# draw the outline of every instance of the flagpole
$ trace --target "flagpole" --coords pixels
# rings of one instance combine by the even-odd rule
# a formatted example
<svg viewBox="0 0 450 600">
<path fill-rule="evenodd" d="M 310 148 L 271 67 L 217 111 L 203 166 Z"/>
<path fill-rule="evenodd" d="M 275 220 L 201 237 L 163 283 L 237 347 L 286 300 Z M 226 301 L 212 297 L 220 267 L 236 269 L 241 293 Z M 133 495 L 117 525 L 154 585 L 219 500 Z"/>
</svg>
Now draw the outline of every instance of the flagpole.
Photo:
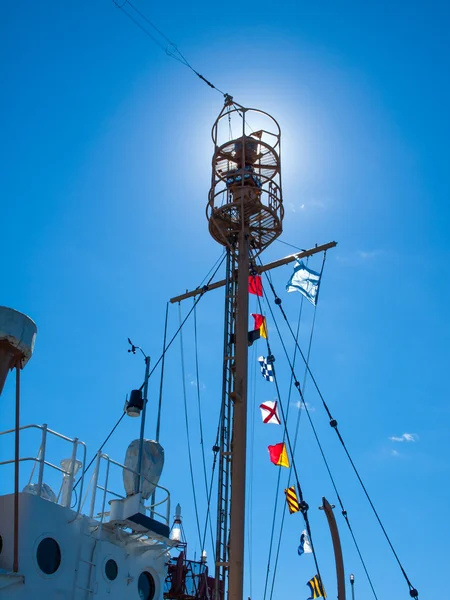
<svg viewBox="0 0 450 600">
<path fill-rule="evenodd" d="M 328 521 L 333 544 L 335 558 L 338 593 L 337 600 L 346 600 L 345 591 L 345 580 L 343 558 L 339 534 L 333 511 L 334 505 L 331 505 L 324 496 L 322 499 L 323 505 L 320 509 L 324 511 Z"/>
</svg>

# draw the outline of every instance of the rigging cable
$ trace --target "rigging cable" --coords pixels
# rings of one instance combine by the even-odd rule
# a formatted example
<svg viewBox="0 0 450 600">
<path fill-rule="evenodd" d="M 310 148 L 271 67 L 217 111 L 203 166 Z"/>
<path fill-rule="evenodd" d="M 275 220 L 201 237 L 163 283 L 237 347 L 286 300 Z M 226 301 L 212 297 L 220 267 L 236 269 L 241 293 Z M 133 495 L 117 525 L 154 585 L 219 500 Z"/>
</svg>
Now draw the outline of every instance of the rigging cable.
<svg viewBox="0 0 450 600">
<path fill-rule="evenodd" d="M 146 35 L 169 56 L 173 58 L 188 68 L 198 77 L 211 88 L 219 92 L 224 98 L 228 99 L 228 94 L 223 92 L 196 70 L 194 69 L 175 44 L 169 40 L 165 34 L 158 28 L 137 8 L 128 0 L 113 0 L 114 4 Z M 143 20 L 167 42 L 166 45 L 163 43 L 143 25 L 131 14 L 124 8 L 127 5 L 136 12 L 139 17 Z"/>
<path fill-rule="evenodd" d="M 317 559 L 317 557 L 313 542 L 308 513 L 309 506 L 305 501 L 299 479 L 294 456 L 292 445 L 287 427 L 286 417 L 282 401 L 274 364 L 272 363 L 273 376 L 277 394 L 279 401 L 280 410 L 284 425 L 286 438 L 290 454 L 297 487 L 298 491 L 300 511 L 302 513 L 307 531 L 310 539 L 312 551 L 317 573 L 321 581 L 323 581 L 321 577 Z M 273 356 L 272 355 L 269 339 L 267 336 L 266 341 L 268 356 L 269 357 Z M 261 302 L 259 296 L 258 299 L 259 305 L 261 311 Z M 298 382 L 295 382 L 296 387 Z"/>
<path fill-rule="evenodd" d="M 337 421 L 333 418 L 316 381 L 312 373 L 305 356 L 300 347 L 282 306 L 282 301 L 277 294 L 269 277 L 267 277 L 271 289 L 274 296 L 274 302 L 278 305 L 292 337 L 305 364 L 305 366 L 318 393 L 324 407 L 330 420 L 330 426 L 335 430 L 347 456 L 361 486 L 389 545 L 404 577 L 409 587 L 411 597 L 418 600 L 418 592 L 411 583 L 403 567 L 377 512 L 359 474 L 359 473 L 351 457 L 337 426 Z M 297 380 L 295 383 L 301 397 L 302 402 L 306 405 L 300 386 L 300 384 Z M 281 342 L 285 348 L 282 338 L 279 332 Z M 274 315 L 269 304 L 269 306 L 272 316 Z M 287 351 L 285 351 L 287 357 Z"/>
<path fill-rule="evenodd" d="M 201 545 L 202 540 L 201 536 L 197 501 L 195 484 L 193 470 L 190 436 L 187 405 L 186 382 L 185 371 L 184 352 L 183 337 L 183 333 L 181 330 L 180 335 L 181 363 L 182 381 L 184 406 L 185 422 L 187 440 L 187 444 L 189 464 L 193 496 L 195 513 L 197 527 L 199 540 L 199 544 Z M 178 302 L 179 316 L 179 320 L 181 324 L 181 304 Z M 200 546 L 200 552 L 202 552 L 202 548 Z"/>
<path fill-rule="evenodd" d="M 291 247 L 300 251 L 304 252 L 307 249 L 301 248 L 292 244 L 286 242 L 278 238 L 277 237 L 275 241 L 276 241 L 285 245 Z"/>
<path fill-rule="evenodd" d="M 218 445 L 220 426 L 220 420 L 216 436 L 216 442 L 213 447 L 213 451 L 214 455 L 211 476 L 207 497 L 207 511 L 205 520 L 205 524 L 203 532 L 202 541 L 202 548 L 206 548 L 205 547 L 207 528 L 208 520 L 211 524 L 210 511 L 212 489 L 214 478 L 215 470 L 217 462 L 217 456 L 220 449 Z M 215 562 L 215 552 L 214 537 L 211 531 L 211 543 L 213 555 L 213 562 Z"/>
<path fill-rule="evenodd" d="M 168 320 L 168 316 L 169 302 L 167 302 L 166 305 L 165 323 L 164 330 L 163 344 L 162 357 L 161 368 L 160 385 L 158 407 L 157 419 L 156 430 L 156 441 L 159 442 L 160 427 L 161 415 L 162 399 L 163 393 L 163 387 L 165 364 L 165 354 L 167 334 Z"/>
<path fill-rule="evenodd" d="M 200 441 L 205 486 L 206 498 L 208 498 L 208 481 L 206 468 L 206 464 L 203 435 L 203 427 L 201 406 L 200 391 L 199 365 L 198 356 L 197 324 L 197 313 L 195 308 L 194 311 L 194 334 L 195 356 L 196 381 L 197 393 L 198 417 L 199 421 Z M 211 535 L 213 538 L 212 525 L 211 519 L 209 520 L 210 525 Z M 204 551 L 203 547 L 199 550 Z"/>
<path fill-rule="evenodd" d="M 278 504 L 281 476 L 281 468 L 278 473 L 277 483 L 275 497 L 272 525 L 271 538 L 268 558 L 265 584 L 263 600 L 265 600 L 266 597 L 269 575 L 274 533 L 276 516 Z M 280 547 L 281 535 L 286 508 L 286 503 L 284 503 L 284 507 L 277 551 L 274 568 L 274 574 L 272 579 L 271 598 L 272 596 L 277 566 Z M 301 320 L 303 304 L 303 296 L 300 305 L 296 334 L 298 339 Z M 288 404 L 286 414 L 286 418 L 288 418 L 292 389 L 293 377 L 291 373 L 291 376 L 288 397 Z M 297 349 L 294 346 L 294 361 L 295 363 Z M 294 450 L 295 452 L 296 441 L 296 437 L 294 440 Z M 283 434 L 283 443 L 285 440 L 285 431 Z M 292 471 L 292 467 L 290 467 L 290 472 Z"/>
<path fill-rule="evenodd" d="M 281 546 L 282 534 L 286 513 L 286 505 L 284 503 L 277 548 L 275 559 L 274 570 L 270 595 L 270 600 L 272 600 L 274 589 L 278 563 Z M 294 437 L 294 453 L 296 449 L 301 416 L 302 414 L 301 405 L 300 405 L 297 417 L 296 426 Z M 296 335 L 296 340 L 298 340 L 299 334 L 304 301 L 304 296 L 302 296 L 300 304 Z M 315 310 L 310 335 L 307 359 L 309 360 L 312 343 L 315 321 Z M 291 372 L 288 396 L 288 407 L 289 409 L 294 379 L 294 374 Z M 297 355 L 297 347 L 294 345 L 293 365 L 295 366 Z M 303 393 L 305 388 L 306 382 L 307 370 L 305 369 L 303 384 Z M 292 466 L 289 471 L 288 482 L 288 487 L 289 487 L 292 475 Z M 309 258 L 308 256 L 306 264 L 308 265 Z"/>
<path fill-rule="evenodd" d="M 254 343 L 252 347 L 250 364 L 252 364 L 253 368 L 250 373 L 250 388 L 253 393 L 252 401 L 249 405 L 248 410 L 248 419 L 251 424 L 248 447 L 249 446 L 250 450 L 247 454 L 247 460 L 249 467 L 249 471 L 252 475 L 254 471 L 254 453 L 255 431 L 255 417 L 256 395 L 256 369 L 257 365 L 256 356 L 256 346 Z M 249 550 L 247 554 L 249 566 L 249 597 L 253 598 L 253 558 L 252 554 L 253 546 L 253 532 L 252 519 L 248 519 L 246 524 L 247 530 L 248 546 Z M 248 494 L 246 494 L 247 502 L 247 514 L 253 514 L 253 477 L 250 477 L 248 488 Z"/>
<path fill-rule="evenodd" d="M 316 307 L 315 305 L 313 320 L 310 337 L 307 355 L 302 389 L 303 395 L 300 393 L 301 401 L 301 406 L 305 409 L 314 435 L 331 481 L 340 505 L 342 513 L 345 519 L 355 546 L 370 586 L 376 600 L 377 596 L 373 586 L 372 582 L 349 521 L 347 512 L 344 508 L 343 504 L 323 450 L 315 428 L 313 424 L 307 404 L 304 399 L 304 394 L 309 363 L 312 340 L 315 325 L 316 313 Z M 291 381 L 295 374 L 294 370 L 297 347 L 295 345 L 294 360 L 291 364 L 272 310 L 269 304 L 269 308 L 286 355 L 291 371 Z M 300 411 L 294 439 L 294 450 L 296 446 L 299 422 L 301 413 Z M 321 270 L 321 277 L 323 272 L 326 256 L 325 252 Z M 276 562 L 273 581 L 271 597 L 272 599 L 273 588 L 275 577 L 277 562 Z M 281 530 L 278 545 L 277 560 L 281 542 Z M 283 512 L 282 525 L 283 524 L 286 512 L 286 505 Z M 298 339 L 298 330 L 295 339 L 297 345 Z M 304 297 L 302 295 L 301 304 L 303 303 Z"/>
<path fill-rule="evenodd" d="M 164 358 L 168 350 L 189 318 L 195 307 L 208 289 L 210 284 L 221 266 L 227 254 L 223 254 L 219 263 L 205 285 L 203 285 L 202 290 L 195 301 L 193 306 L 188 313 L 181 324 L 172 337 L 169 343 L 165 346 L 161 355 L 149 373 L 148 377 L 144 381 L 139 389 L 142 390 L 147 380 L 149 380 L 159 364 Z M 80 476 L 75 484 L 73 490 L 77 487 L 83 477 L 95 460 L 98 453 L 101 452 L 126 414 L 126 412 L 124 411 L 98 450 Z"/>
</svg>

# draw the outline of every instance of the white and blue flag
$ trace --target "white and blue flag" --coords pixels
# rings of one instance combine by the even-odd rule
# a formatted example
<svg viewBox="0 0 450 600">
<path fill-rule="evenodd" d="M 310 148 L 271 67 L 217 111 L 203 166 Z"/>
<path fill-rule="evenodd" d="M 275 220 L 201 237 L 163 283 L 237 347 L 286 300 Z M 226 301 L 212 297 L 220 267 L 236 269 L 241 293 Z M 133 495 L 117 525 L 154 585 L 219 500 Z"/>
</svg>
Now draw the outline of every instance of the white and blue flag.
<svg viewBox="0 0 450 600">
<path fill-rule="evenodd" d="M 272 364 L 271 365 L 272 360 L 268 360 L 273 358 L 272 356 L 267 358 L 263 356 L 258 357 L 258 361 L 260 365 L 262 375 L 266 381 L 273 382 L 274 380 Z"/>
<path fill-rule="evenodd" d="M 300 537 L 300 544 L 298 547 L 298 553 L 300 557 L 303 553 L 312 553 L 312 547 L 306 530 L 303 530 L 303 531 Z"/>
<path fill-rule="evenodd" d="M 294 271 L 286 286 L 286 290 L 289 292 L 297 291 L 302 294 L 315 306 L 317 302 L 320 280 L 320 274 L 308 268 L 303 261 L 297 260 L 294 267 Z"/>
</svg>

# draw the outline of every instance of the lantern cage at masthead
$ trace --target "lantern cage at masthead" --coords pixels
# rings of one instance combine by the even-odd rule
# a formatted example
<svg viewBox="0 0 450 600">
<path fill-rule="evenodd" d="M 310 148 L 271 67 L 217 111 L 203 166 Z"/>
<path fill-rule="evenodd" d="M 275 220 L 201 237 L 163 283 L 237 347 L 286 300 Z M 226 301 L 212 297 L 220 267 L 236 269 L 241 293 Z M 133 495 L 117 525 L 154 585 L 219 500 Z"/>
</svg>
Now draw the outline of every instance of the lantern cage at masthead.
<svg viewBox="0 0 450 600">
<path fill-rule="evenodd" d="M 254 255 L 258 255 L 281 234 L 284 211 L 282 201 L 280 152 L 280 126 L 269 114 L 259 110 L 244 108 L 229 99 L 219 115 L 212 129 L 212 138 L 215 146 L 212 162 L 212 181 L 207 208 L 210 235 L 219 243 L 234 249 L 239 232 L 244 229 L 248 234 L 248 243 Z"/>
</svg>

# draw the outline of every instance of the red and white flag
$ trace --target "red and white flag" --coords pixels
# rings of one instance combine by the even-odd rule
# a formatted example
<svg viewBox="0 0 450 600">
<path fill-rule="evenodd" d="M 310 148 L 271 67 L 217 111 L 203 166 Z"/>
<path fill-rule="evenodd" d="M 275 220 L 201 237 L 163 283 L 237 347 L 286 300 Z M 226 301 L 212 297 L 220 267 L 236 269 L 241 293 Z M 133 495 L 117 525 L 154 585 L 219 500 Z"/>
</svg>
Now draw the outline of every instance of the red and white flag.
<svg viewBox="0 0 450 600">
<path fill-rule="evenodd" d="M 263 423 L 268 424 L 281 424 L 281 423 L 278 411 L 277 401 L 266 401 L 260 405 L 261 412 L 263 421 Z"/>
</svg>

